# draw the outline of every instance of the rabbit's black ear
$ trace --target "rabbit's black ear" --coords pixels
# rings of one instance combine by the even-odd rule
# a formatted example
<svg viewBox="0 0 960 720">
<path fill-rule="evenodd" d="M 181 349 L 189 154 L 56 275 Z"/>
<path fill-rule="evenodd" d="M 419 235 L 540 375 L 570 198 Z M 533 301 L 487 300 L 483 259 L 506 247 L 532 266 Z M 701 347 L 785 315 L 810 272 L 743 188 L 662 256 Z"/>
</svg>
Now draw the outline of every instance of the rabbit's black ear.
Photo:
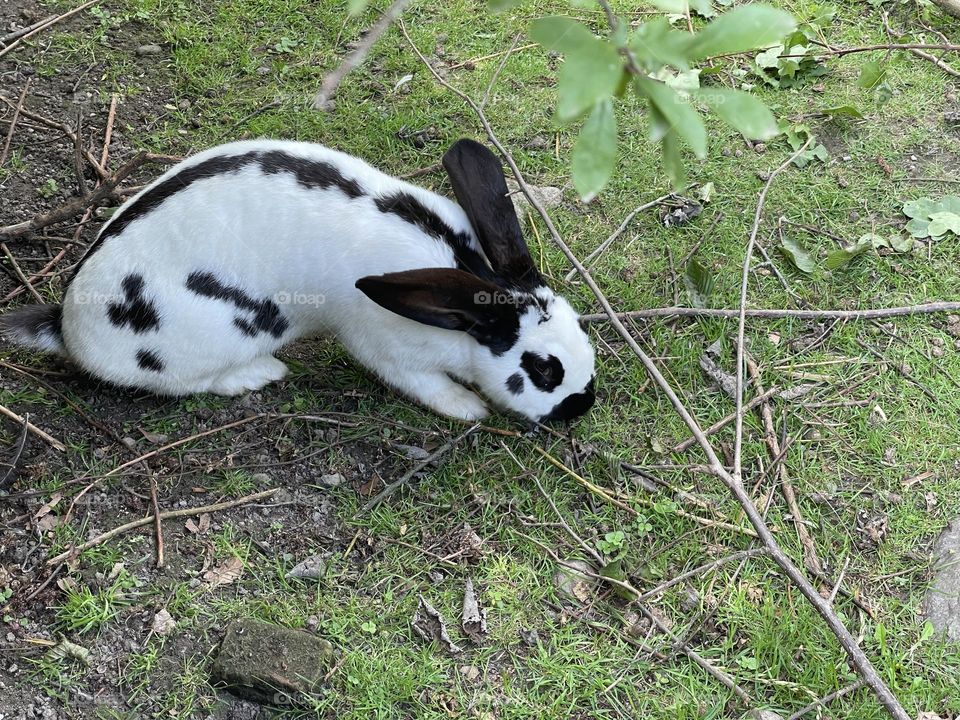
<svg viewBox="0 0 960 720">
<path fill-rule="evenodd" d="M 544 284 L 523 238 L 519 221 L 510 198 L 500 160 L 484 145 L 469 139 L 461 139 L 452 145 L 441 160 L 450 179 L 458 202 L 463 207 L 494 270 L 515 287 L 528 290 Z"/>
<path fill-rule="evenodd" d="M 417 322 L 436 327 L 465 332 L 497 354 L 505 352 L 515 345 L 519 332 L 519 308 L 510 295 L 495 285 L 464 271 L 446 268 L 426 268 L 362 277 L 354 285 L 376 303 L 390 311 Z"/>
</svg>

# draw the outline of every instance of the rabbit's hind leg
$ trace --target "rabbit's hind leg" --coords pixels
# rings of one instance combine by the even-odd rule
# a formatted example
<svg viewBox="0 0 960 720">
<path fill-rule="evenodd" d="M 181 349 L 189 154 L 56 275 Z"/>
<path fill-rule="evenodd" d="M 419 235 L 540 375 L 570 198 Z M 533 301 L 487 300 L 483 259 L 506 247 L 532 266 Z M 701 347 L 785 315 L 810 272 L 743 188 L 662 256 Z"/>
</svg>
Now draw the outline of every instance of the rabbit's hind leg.
<svg viewBox="0 0 960 720">
<path fill-rule="evenodd" d="M 263 355 L 255 358 L 247 364 L 230 368 L 212 380 L 206 391 L 215 394 L 230 396 L 238 395 L 246 392 L 259 390 L 269 383 L 282 379 L 288 372 L 287 366 L 281 361 L 270 355 Z"/>
</svg>

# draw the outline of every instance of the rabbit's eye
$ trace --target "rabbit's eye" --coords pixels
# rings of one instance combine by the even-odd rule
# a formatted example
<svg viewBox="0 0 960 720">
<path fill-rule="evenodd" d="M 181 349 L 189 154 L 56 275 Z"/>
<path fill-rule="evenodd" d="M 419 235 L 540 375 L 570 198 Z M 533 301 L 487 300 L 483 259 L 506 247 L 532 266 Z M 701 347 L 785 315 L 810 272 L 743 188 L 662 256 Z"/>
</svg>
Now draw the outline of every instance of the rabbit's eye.
<svg viewBox="0 0 960 720">
<path fill-rule="evenodd" d="M 558 386 L 563 382 L 564 372 L 563 366 L 558 358 L 552 355 L 543 356 L 529 351 L 523 353 L 521 357 L 521 366 L 526 372 L 534 386 L 541 390 L 549 392 Z"/>
</svg>

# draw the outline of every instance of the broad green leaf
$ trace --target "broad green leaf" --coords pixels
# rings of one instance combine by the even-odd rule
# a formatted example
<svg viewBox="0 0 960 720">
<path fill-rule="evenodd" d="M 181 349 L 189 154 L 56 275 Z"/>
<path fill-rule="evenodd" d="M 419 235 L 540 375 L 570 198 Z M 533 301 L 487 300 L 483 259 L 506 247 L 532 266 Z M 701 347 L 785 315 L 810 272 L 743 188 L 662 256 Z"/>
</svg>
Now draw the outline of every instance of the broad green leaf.
<svg viewBox="0 0 960 720">
<path fill-rule="evenodd" d="M 701 71 L 698 68 L 679 72 L 675 74 L 670 74 L 666 77 L 662 78 L 667 85 L 679 93 L 685 99 L 694 91 L 698 90 L 700 86 L 699 76 Z"/>
<path fill-rule="evenodd" d="M 649 2 L 663 12 L 685 15 L 688 11 L 693 11 L 705 18 L 713 17 L 716 13 L 713 10 L 710 0 L 651 0 Z"/>
<path fill-rule="evenodd" d="M 932 213 L 930 217 L 929 231 L 932 236 L 940 236 L 950 232 L 956 235 L 960 236 L 960 216 L 955 213 L 946 211 Z"/>
<path fill-rule="evenodd" d="M 937 210 L 942 211 L 960 214 L 960 197 L 949 195 L 943 197 L 939 203 Z"/>
<path fill-rule="evenodd" d="M 863 115 L 858 109 L 851 105 L 842 105 L 821 110 L 820 113 L 833 117 L 840 116 L 844 116 L 853 117 L 858 119 L 862 119 Z"/>
<path fill-rule="evenodd" d="M 361 13 L 369 3 L 370 0 L 348 0 L 348 14 L 351 16 L 355 16 Z M 491 0 L 491 4 L 495 1 Z"/>
<path fill-rule="evenodd" d="M 886 74 L 886 69 L 881 65 L 880 61 L 870 61 L 863 64 L 861 68 L 857 83 L 859 87 L 866 89 L 872 89 L 879 85 L 884 79 Z"/>
<path fill-rule="evenodd" d="M 852 245 L 832 251 L 827 257 L 825 263 L 825 267 L 829 270 L 834 270 L 844 266 L 857 257 L 872 247 L 872 243 L 868 236 L 863 236 Z"/>
<path fill-rule="evenodd" d="M 704 205 L 711 202 L 715 193 L 715 188 L 714 183 L 711 181 L 704 184 L 699 190 L 698 195 L 701 201 Z"/>
<path fill-rule="evenodd" d="M 796 28 L 796 21 L 788 12 L 757 3 L 736 8 L 717 17 L 691 39 L 688 54 L 691 59 L 698 59 L 710 56 L 742 52 L 766 47 L 779 41 Z"/>
<path fill-rule="evenodd" d="M 771 47 L 755 56 L 754 61 L 761 68 L 777 69 L 780 65 L 780 55 L 784 54 L 784 45 L 780 44 Z"/>
<path fill-rule="evenodd" d="M 815 263 L 812 257 L 798 244 L 790 238 L 784 237 L 780 246 L 780 251 L 790 262 L 796 269 L 806 274 L 812 274 L 815 268 Z"/>
<path fill-rule="evenodd" d="M 583 25 L 569 18 L 547 17 L 536 21 L 531 28 L 531 36 L 544 47 L 565 53 L 565 61 L 558 75 L 558 93 L 557 116 L 561 122 L 568 122 L 576 119 L 593 108 L 598 101 L 612 97 L 617 89 L 625 70 L 619 54 L 613 45 L 596 37 Z"/>
<path fill-rule="evenodd" d="M 644 77 L 637 77 L 635 81 L 635 86 L 639 94 L 647 97 L 660 113 L 663 119 L 692 150 L 698 158 L 705 158 L 707 149 L 707 137 L 705 128 L 697 111 L 680 97 L 675 91 L 663 84 Z"/>
<path fill-rule="evenodd" d="M 563 53 L 577 52 L 590 47 L 599 40 L 585 25 L 568 17 L 548 16 L 536 20 L 531 24 L 530 36 L 533 40 L 548 49 Z"/>
<path fill-rule="evenodd" d="M 574 186 L 585 203 L 591 201 L 608 182 L 613 172 L 616 160 L 617 140 L 617 131 L 612 102 L 609 98 L 598 102 L 593 111 L 584 124 L 572 152 L 571 167 Z"/>
<path fill-rule="evenodd" d="M 929 236 L 929 220 L 926 218 L 913 218 L 906 224 L 905 229 L 915 238 L 925 238 Z"/>
<path fill-rule="evenodd" d="M 895 251 L 900 253 L 911 252 L 915 244 L 915 240 L 912 236 L 896 235 L 892 235 L 889 239 L 889 246 Z"/>
<path fill-rule="evenodd" d="M 684 272 L 684 284 L 693 307 L 704 308 L 708 306 L 709 300 L 714 288 L 715 281 L 710 270 L 693 257 L 688 262 Z"/>
<path fill-rule="evenodd" d="M 687 56 L 687 49 L 690 39 L 689 34 L 673 29 L 665 18 L 658 19 L 641 24 L 630 37 L 628 45 L 643 66 L 653 72 L 665 64 L 683 70 L 689 69 L 689 60 Z"/>
<path fill-rule="evenodd" d="M 746 137 L 755 140 L 768 140 L 780 134 L 777 122 L 769 108 L 760 100 L 751 94 L 738 90 L 716 87 L 710 87 L 698 91 L 693 95 L 710 107 L 720 119 L 733 127 Z"/>
<path fill-rule="evenodd" d="M 933 212 L 937 212 L 939 208 L 937 203 L 929 198 L 920 198 L 916 200 L 906 202 L 903 207 L 903 213 L 909 217 L 914 218 L 920 218 L 927 219 Z"/>
<path fill-rule="evenodd" d="M 679 138 L 676 132 L 655 105 L 651 103 L 649 107 L 650 117 L 651 141 L 661 143 L 661 156 L 664 169 L 675 190 L 679 190 L 686 186 L 685 171 L 680 153 Z"/>
</svg>

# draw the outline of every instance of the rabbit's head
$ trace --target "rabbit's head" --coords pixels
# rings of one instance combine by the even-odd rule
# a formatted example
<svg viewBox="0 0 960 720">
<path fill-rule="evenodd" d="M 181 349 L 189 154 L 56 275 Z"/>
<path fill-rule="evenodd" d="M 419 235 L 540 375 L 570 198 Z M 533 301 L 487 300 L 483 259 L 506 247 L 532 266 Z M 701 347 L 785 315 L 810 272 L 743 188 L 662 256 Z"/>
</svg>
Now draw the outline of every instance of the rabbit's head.
<svg viewBox="0 0 960 720">
<path fill-rule="evenodd" d="M 499 161 L 488 148 L 471 140 L 458 140 L 445 155 L 442 163 L 450 176 L 457 199 L 469 218 L 488 263 L 464 263 L 468 269 L 426 268 L 361 278 L 356 286 L 380 305 L 400 315 L 428 325 L 468 333 L 477 343 L 471 368 L 459 377 L 474 383 L 493 403 L 536 421 L 570 420 L 584 414 L 594 403 L 594 351 L 573 307 L 549 288 L 538 271 L 524 240 Z"/>
</svg>

